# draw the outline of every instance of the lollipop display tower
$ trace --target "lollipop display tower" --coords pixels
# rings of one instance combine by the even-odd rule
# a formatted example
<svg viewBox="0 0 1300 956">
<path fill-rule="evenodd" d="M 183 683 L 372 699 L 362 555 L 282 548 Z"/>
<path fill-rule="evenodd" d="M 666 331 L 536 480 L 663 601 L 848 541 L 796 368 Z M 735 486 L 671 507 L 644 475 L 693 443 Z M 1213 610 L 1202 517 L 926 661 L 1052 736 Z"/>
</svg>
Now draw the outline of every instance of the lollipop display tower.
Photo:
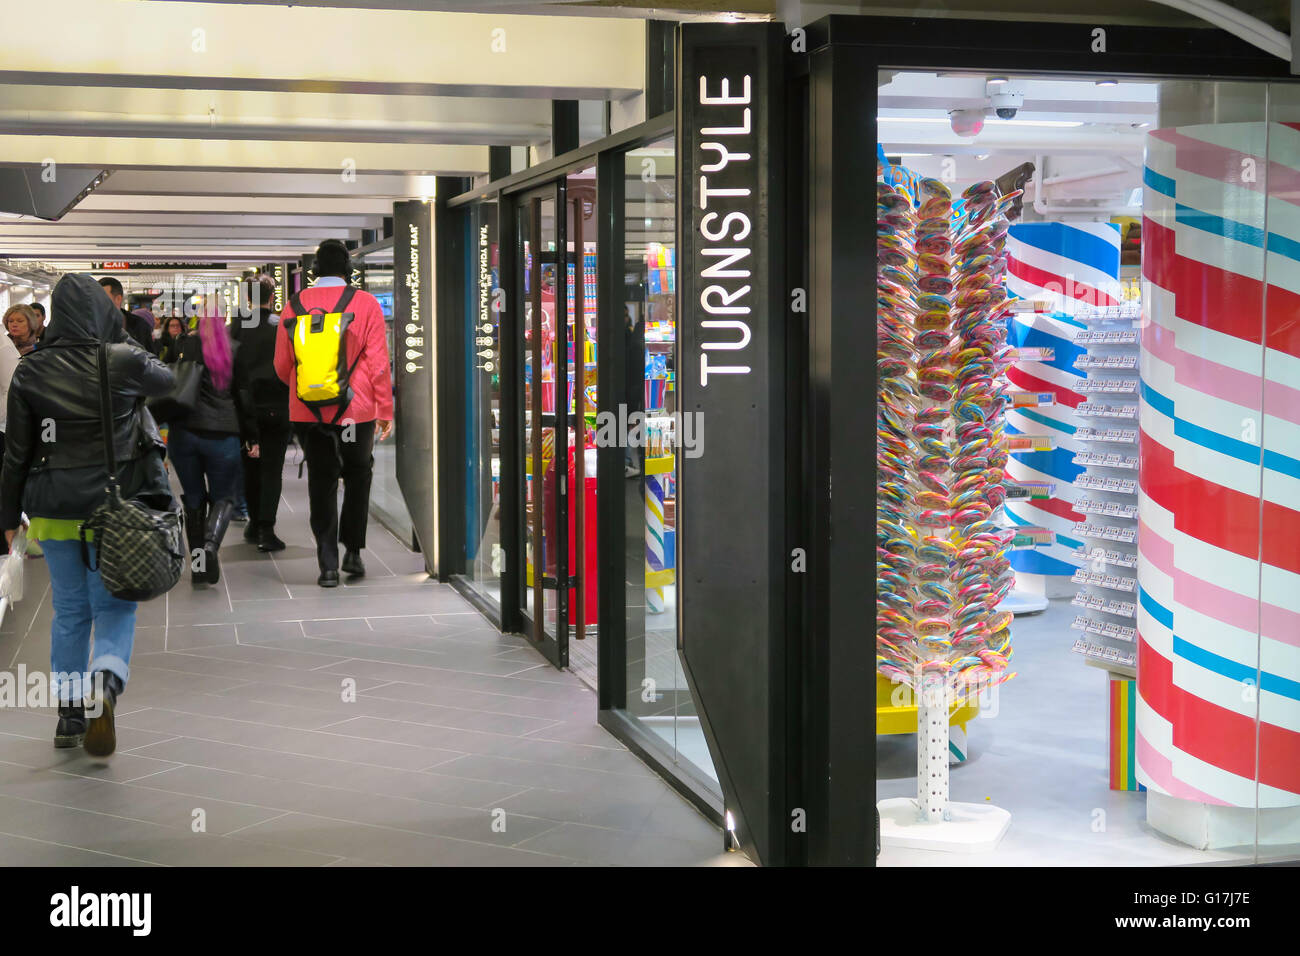
<svg viewBox="0 0 1300 956">
<path fill-rule="evenodd" d="M 1011 614 L 997 608 L 1012 586 L 1013 575 L 1007 555 L 1017 530 L 1001 527 L 996 518 L 1006 495 L 1004 470 L 1010 453 L 1003 417 L 1011 398 L 1001 376 L 1014 357 L 1006 341 L 1006 207 L 1015 197 L 999 197 L 993 182 L 976 183 L 956 202 L 942 181 L 913 179 L 878 182 L 878 470 L 877 665 L 880 673 L 913 694 L 917 710 L 917 797 L 880 801 L 881 845 L 975 851 L 996 847 L 1011 819 L 1001 808 L 949 800 L 950 714 L 985 690 L 1015 675 L 1009 672 Z"/>
</svg>

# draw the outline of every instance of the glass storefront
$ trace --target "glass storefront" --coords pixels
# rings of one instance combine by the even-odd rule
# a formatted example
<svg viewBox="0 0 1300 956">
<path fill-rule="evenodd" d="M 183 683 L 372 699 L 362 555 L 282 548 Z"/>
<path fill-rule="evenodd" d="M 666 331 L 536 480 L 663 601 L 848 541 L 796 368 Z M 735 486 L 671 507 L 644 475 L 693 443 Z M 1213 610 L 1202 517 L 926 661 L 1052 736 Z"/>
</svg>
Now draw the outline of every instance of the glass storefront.
<svg viewBox="0 0 1300 956">
<path fill-rule="evenodd" d="M 603 152 L 600 163 L 581 163 L 502 194 L 487 190 L 474 202 L 453 203 L 453 226 L 464 238 L 456 312 L 465 348 L 458 391 L 464 396 L 464 557 L 451 580 L 505 627 L 529 635 L 552 662 L 570 669 L 603 697 L 636 737 L 636 745 L 719 801 L 716 779 L 677 650 L 678 584 L 675 571 L 676 391 L 676 157 L 669 125 L 661 122 L 657 133 Z M 601 201 L 613 202 L 614 221 L 602 221 Z"/>
<path fill-rule="evenodd" d="M 501 577 L 507 557 L 501 527 L 501 427 L 502 399 L 500 354 L 502 301 L 500 279 L 500 254 L 497 230 L 497 202 L 486 202 L 470 206 L 464 216 L 467 262 L 464 280 L 467 293 L 464 299 L 464 426 L 466 438 L 464 539 L 465 543 L 464 577 L 487 601 L 499 606 L 501 594 Z"/>
<path fill-rule="evenodd" d="M 628 422 L 627 435 L 619 434 L 623 446 L 625 517 L 626 697 L 625 710 L 662 741 L 675 764 L 685 764 L 716 782 L 700 722 L 682 668 L 678 647 L 676 552 L 677 532 L 676 498 L 677 450 L 680 440 L 676 385 L 677 325 L 676 270 L 676 155 L 673 138 L 665 138 L 627 152 L 623 158 L 623 277 L 620 327 L 623 334 L 625 387 L 616 410 L 619 422 Z M 638 419 L 644 440 L 636 441 Z"/>
<path fill-rule="evenodd" d="M 396 465 L 396 450 L 399 439 L 395 430 L 387 440 L 376 439 L 374 447 L 374 476 L 371 489 L 370 511 L 389 530 L 407 545 L 415 543 L 412 521 L 397 480 Z M 392 380 L 396 381 L 393 365 L 397 360 L 399 351 L 395 346 L 398 340 L 394 331 L 393 274 L 391 249 L 386 249 L 355 262 L 354 279 L 358 286 L 374 295 L 379 302 L 384 314 Z"/>
<path fill-rule="evenodd" d="M 1296 551 L 1279 543 L 1294 515 L 1299 440 L 1282 398 L 1300 386 L 1289 307 L 1295 247 L 1288 183 L 1300 165 L 1300 143 L 1289 124 L 1300 118 L 1294 87 L 1267 84 L 1119 80 L 1099 96 L 1093 80 L 1010 74 L 1000 86 L 1024 92 L 1027 105 L 1076 88 L 1086 106 L 1021 111 L 1043 129 L 1032 153 L 997 128 L 980 134 L 983 153 L 944 165 L 944 145 L 914 148 L 929 96 L 942 109 L 948 85 L 986 78 L 899 72 L 879 88 L 883 153 L 878 222 L 881 358 L 879 536 L 886 554 L 879 586 L 878 786 L 887 864 L 921 863 L 933 852 L 915 847 L 941 833 L 914 815 L 941 778 L 949 813 L 964 814 L 974 792 L 1005 810 L 1006 834 L 986 847 L 986 859 L 1009 863 L 1174 864 L 1293 859 L 1300 850 L 1300 696 L 1294 642 Z M 917 797 L 917 727 L 928 715 L 922 676 L 943 669 L 949 686 L 946 754 Z M 978 624 L 973 605 L 932 601 L 950 586 L 953 594 L 987 586 L 988 644 L 938 643 L 919 631 Z M 986 332 L 997 358 L 990 379 L 1006 396 L 968 413 L 936 376 L 946 368 L 970 397 L 989 368 L 966 357 L 986 348 Z M 991 510 L 969 502 L 966 453 L 980 463 L 979 425 L 990 427 Z M 1011 195 L 983 225 L 971 222 L 987 191 Z M 933 429 L 946 421 L 963 437 L 941 464 L 925 457 L 956 437 Z M 1121 247 L 1134 222 L 1141 266 L 1122 266 Z M 1068 822 L 1090 813 L 1098 823 L 1084 842 L 1071 835 Z M 950 194 L 966 203 L 945 222 L 927 217 Z M 946 577 L 930 561 L 941 540 L 953 549 Z M 1267 157 L 1267 171 L 1241 178 L 1253 157 Z M 1012 199 L 1029 166 L 1031 200 Z M 1129 172 L 1096 172 L 1100 155 Z M 1123 119 L 1100 142 L 1094 128 Z M 895 531 L 918 541 L 917 560 Z"/>
</svg>

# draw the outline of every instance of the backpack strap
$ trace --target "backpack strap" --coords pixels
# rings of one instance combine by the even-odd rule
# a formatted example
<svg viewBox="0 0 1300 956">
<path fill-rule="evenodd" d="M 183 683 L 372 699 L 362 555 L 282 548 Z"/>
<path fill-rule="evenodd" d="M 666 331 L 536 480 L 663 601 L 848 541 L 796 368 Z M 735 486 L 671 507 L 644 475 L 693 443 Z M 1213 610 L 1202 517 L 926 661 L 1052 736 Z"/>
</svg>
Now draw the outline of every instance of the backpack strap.
<svg viewBox="0 0 1300 956">
<path fill-rule="evenodd" d="M 344 313 L 353 298 L 356 290 L 348 284 L 344 289 L 333 311 L 337 313 Z"/>
</svg>

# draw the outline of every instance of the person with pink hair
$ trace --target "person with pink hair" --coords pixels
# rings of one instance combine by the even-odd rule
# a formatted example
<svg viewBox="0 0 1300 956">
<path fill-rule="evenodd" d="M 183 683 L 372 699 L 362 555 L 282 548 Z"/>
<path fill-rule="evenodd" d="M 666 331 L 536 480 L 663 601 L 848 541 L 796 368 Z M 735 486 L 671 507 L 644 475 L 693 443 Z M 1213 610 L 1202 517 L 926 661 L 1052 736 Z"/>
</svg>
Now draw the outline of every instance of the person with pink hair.
<svg viewBox="0 0 1300 956">
<path fill-rule="evenodd" d="M 182 487 L 182 497 L 193 584 L 216 584 L 220 579 L 218 552 L 233 514 L 240 471 L 240 431 L 249 404 L 245 390 L 235 383 L 234 356 L 238 344 L 232 341 L 223 318 L 209 315 L 198 319 L 198 335 L 185 336 L 181 341 L 177 371 L 185 361 L 199 364 L 202 368 L 198 397 L 193 411 L 181 418 L 170 421 L 169 454 Z"/>
</svg>

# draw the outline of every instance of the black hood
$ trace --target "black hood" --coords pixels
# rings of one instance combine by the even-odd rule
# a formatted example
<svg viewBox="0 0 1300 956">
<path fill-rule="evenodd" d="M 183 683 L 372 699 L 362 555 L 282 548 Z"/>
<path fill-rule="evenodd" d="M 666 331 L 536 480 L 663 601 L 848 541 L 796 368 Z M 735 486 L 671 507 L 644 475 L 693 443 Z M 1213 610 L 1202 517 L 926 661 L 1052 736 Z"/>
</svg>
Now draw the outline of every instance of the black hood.
<svg viewBox="0 0 1300 956">
<path fill-rule="evenodd" d="M 55 286 L 51 296 L 50 317 L 45 329 L 41 344 L 48 345 L 60 339 L 77 340 L 91 340 L 110 343 L 126 341 L 127 337 L 123 325 L 123 313 L 116 307 L 105 289 L 90 275 L 71 273 L 64 275 Z"/>
</svg>

